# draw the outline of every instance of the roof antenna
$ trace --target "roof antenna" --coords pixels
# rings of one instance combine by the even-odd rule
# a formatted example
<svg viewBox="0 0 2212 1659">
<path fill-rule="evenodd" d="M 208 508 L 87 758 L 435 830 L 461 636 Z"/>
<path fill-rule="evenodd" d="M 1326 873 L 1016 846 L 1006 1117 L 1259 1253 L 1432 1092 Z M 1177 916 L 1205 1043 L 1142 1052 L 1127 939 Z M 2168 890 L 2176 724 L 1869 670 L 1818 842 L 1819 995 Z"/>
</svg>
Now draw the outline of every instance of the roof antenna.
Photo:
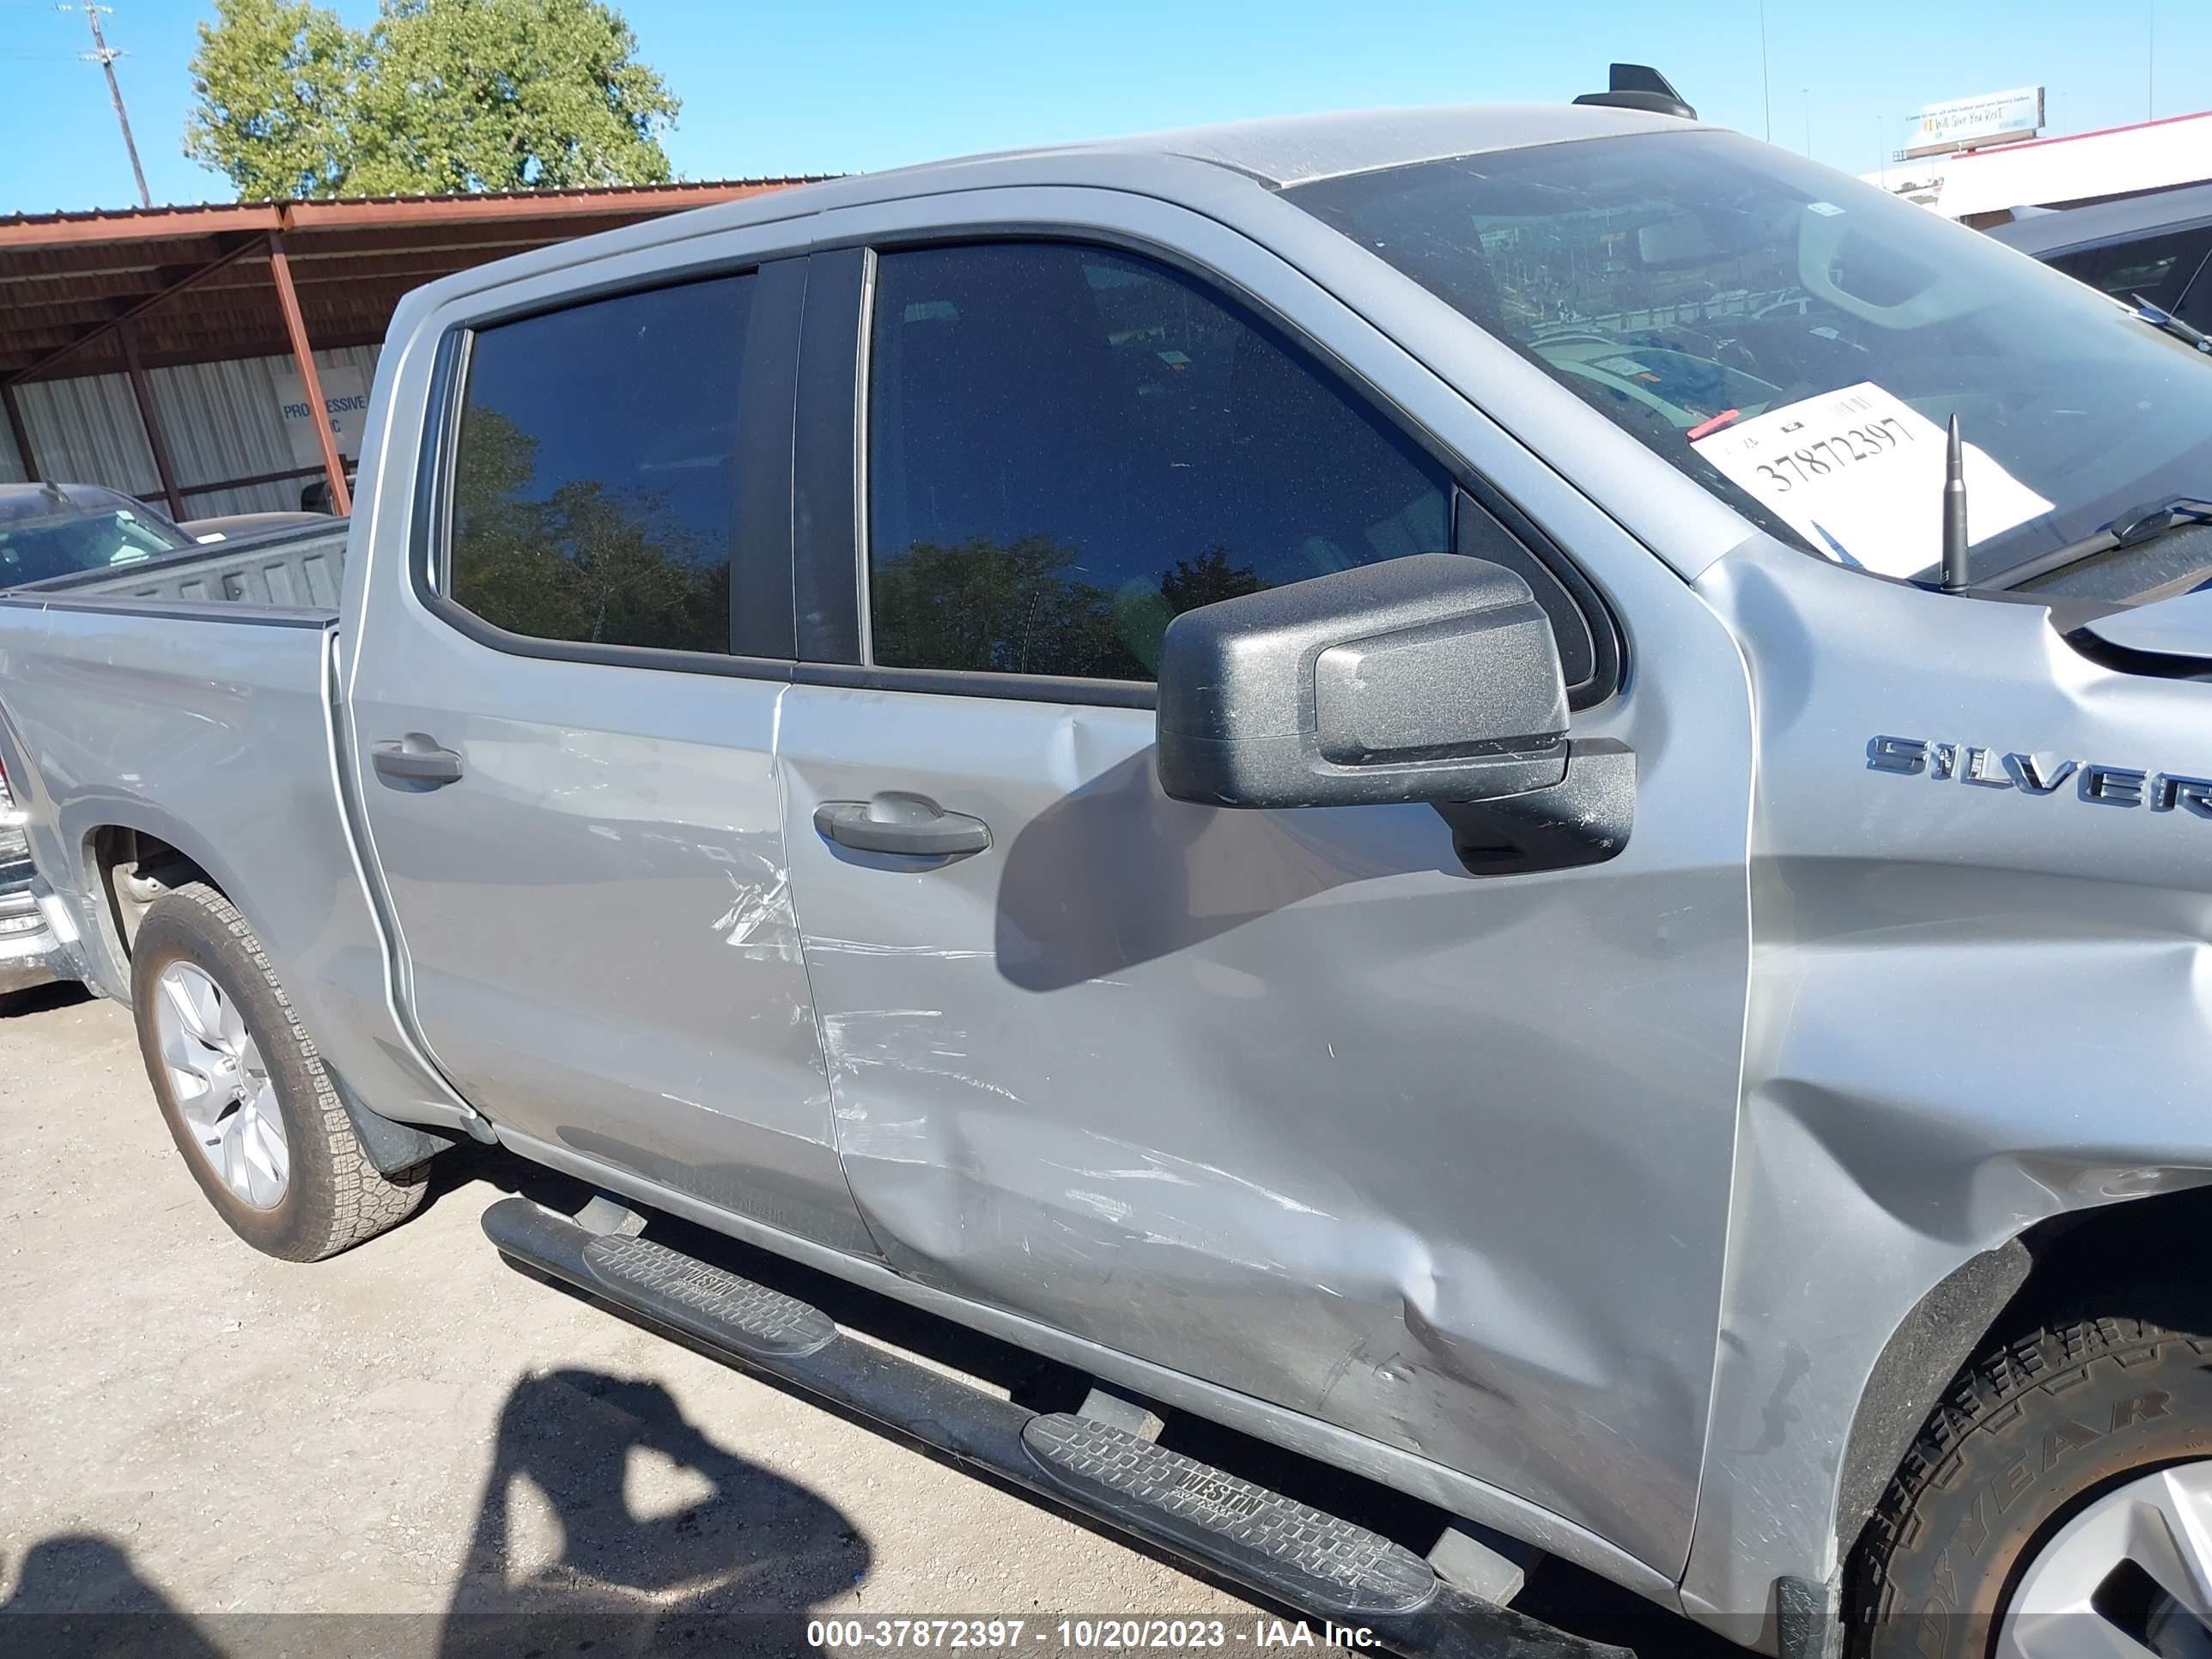
<svg viewBox="0 0 2212 1659">
<path fill-rule="evenodd" d="M 1949 417 L 1943 501 L 1940 569 L 1942 590 L 1948 593 L 1963 593 L 1968 587 L 1967 564 L 1968 545 L 1966 487 L 1963 473 L 1963 450 L 1959 418 L 1954 411 Z"/>
</svg>

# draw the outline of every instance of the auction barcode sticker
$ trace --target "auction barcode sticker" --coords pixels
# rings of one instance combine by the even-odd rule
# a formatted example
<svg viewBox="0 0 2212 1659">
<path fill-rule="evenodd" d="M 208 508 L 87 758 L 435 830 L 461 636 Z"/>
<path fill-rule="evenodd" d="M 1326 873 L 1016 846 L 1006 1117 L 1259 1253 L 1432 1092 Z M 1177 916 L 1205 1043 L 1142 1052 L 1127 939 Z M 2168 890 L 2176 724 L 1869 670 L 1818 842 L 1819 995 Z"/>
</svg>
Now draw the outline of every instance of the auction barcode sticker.
<svg viewBox="0 0 2212 1659">
<path fill-rule="evenodd" d="M 1947 434 L 1933 422 L 1876 384 L 1863 382 L 1745 419 L 1693 441 L 1698 453 L 1828 557 L 1895 577 L 1914 576 L 1939 561 Z M 1971 545 L 2051 511 L 2052 506 L 1970 441 L 1962 446 Z"/>
</svg>

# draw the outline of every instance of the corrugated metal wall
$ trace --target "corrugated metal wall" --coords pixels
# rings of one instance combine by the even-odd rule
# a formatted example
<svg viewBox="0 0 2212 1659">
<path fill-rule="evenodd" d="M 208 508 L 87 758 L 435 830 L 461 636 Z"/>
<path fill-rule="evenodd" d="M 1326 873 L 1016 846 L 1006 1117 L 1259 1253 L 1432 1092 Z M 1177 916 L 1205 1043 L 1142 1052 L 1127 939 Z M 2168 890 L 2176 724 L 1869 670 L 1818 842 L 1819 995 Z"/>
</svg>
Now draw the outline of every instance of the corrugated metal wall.
<svg viewBox="0 0 2212 1659">
<path fill-rule="evenodd" d="M 289 355 L 149 369 L 149 389 L 179 487 L 289 469 L 297 465 L 283 428 L 277 387 L 294 365 Z M 118 374 L 25 384 L 15 390 L 32 445 L 48 477 L 63 482 L 102 484 L 161 504 L 159 475 L 125 375 Z M 298 509 L 303 479 L 186 495 L 185 508 L 191 518 L 253 511 Z M 318 368 L 356 367 L 371 383 L 380 349 L 373 346 L 315 351 Z M 27 482 L 27 474 L 4 421 L 0 421 L 0 482 Z"/>
</svg>

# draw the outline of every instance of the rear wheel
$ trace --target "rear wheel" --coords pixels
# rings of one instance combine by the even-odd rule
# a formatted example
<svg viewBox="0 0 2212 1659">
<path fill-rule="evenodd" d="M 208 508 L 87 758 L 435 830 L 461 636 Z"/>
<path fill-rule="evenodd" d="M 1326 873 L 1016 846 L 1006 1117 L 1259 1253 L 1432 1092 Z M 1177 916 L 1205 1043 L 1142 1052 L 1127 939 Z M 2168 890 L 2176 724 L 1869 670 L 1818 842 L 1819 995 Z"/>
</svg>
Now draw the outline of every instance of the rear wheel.
<svg viewBox="0 0 2212 1659">
<path fill-rule="evenodd" d="M 141 1048 L 157 1102 L 194 1178 L 232 1230 L 253 1247 L 281 1258 L 307 1261 L 335 1254 L 404 1220 L 422 1202 L 425 1165 L 387 1177 L 367 1157 L 319 1054 L 243 916 L 214 888 L 196 882 L 165 894 L 147 910 L 136 935 L 132 956 L 134 1006 Z"/>
<path fill-rule="evenodd" d="M 2212 1318 L 2201 1298 L 2155 1321 L 2137 1317 L 2087 1318 L 2052 1324 L 1981 1356 L 1962 1376 L 1911 1451 L 1871 1522 L 1857 1562 L 1851 1652 L 1863 1659 L 2212 1659 Z"/>
</svg>

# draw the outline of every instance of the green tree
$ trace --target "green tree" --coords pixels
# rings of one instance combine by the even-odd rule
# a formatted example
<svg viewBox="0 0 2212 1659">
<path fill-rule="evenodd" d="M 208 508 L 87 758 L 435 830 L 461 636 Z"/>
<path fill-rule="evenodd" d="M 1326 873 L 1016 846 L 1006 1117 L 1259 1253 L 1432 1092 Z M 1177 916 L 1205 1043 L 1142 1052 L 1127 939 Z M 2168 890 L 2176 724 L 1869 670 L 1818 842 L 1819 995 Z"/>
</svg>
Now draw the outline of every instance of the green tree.
<svg viewBox="0 0 2212 1659">
<path fill-rule="evenodd" d="M 635 59 L 636 37 L 606 0 L 383 0 L 377 21 L 359 32 L 312 0 L 217 0 L 216 21 L 202 23 L 191 70 L 198 101 L 186 128 L 185 153 L 230 176 L 243 198 L 324 197 L 514 190 L 666 182 L 672 174 L 658 136 L 672 125 L 679 105 L 656 72 Z"/>
<path fill-rule="evenodd" d="M 190 65 L 198 103 L 188 120 L 184 149 L 189 156 L 229 175 L 243 200 L 343 194 L 356 155 L 356 113 L 359 85 L 367 70 L 367 39 L 309 0 L 218 0 L 216 21 L 198 25 L 200 44 Z"/>
<path fill-rule="evenodd" d="M 556 188 L 668 182 L 672 173 L 656 134 L 672 124 L 679 105 L 656 72 L 635 60 L 636 38 L 619 13 L 602 0 L 386 0 L 370 46 L 377 69 L 362 85 L 362 109 L 383 141 L 364 161 L 363 193 Z"/>
</svg>

